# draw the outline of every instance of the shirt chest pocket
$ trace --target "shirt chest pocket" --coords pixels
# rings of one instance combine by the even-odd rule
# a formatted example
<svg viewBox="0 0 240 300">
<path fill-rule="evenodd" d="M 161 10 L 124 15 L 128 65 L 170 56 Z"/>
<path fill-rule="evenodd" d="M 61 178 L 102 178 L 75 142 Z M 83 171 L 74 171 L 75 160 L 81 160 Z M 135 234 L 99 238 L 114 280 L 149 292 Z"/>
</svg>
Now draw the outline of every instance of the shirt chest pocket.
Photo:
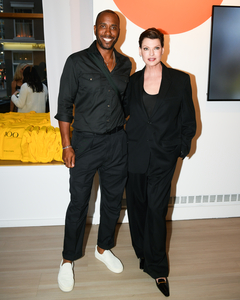
<svg viewBox="0 0 240 300">
<path fill-rule="evenodd" d="M 92 92 L 97 89 L 101 88 L 103 81 L 101 74 L 97 73 L 84 73 L 79 79 L 79 87 L 82 89 L 87 89 L 88 91 L 92 91 Z"/>
</svg>

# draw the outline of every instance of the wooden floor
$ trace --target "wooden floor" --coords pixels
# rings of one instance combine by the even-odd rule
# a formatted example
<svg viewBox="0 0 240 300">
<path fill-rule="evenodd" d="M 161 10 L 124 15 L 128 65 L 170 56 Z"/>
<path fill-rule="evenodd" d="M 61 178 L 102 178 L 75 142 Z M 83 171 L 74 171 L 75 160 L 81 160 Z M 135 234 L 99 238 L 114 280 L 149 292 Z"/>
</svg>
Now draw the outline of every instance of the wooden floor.
<svg viewBox="0 0 240 300">
<path fill-rule="evenodd" d="M 124 265 L 124 271 L 120 274 L 115 274 L 111 272 L 100 262 L 94 258 L 94 247 L 96 242 L 98 226 L 87 226 L 87 234 L 85 252 L 85 257 L 75 262 L 75 286 L 73 291 L 69 293 L 64 293 L 59 290 L 57 283 L 57 276 L 61 257 L 63 233 L 63 226 L 16 228 L 0 228 L 0 299 L 22 299 L 26 300 L 31 299 L 53 300 L 67 299 L 109 299 L 113 300 L 132 299 L 142 300 L 155 299 L 165 299 L 155 285 L 154 280 L 138 268 L 138 262 L 131 246 L 128 224 L 122 224 L 117 227 L 117 246 L 112 250 L 121 259 Z M 170 285 L 170 300 L 204 300 L 208 299 L 225 300 L 240 300 L 240 218 L 225 219 L 197 220 L 167 222 L 170 269 L 169 281 Z"/>
</svg>

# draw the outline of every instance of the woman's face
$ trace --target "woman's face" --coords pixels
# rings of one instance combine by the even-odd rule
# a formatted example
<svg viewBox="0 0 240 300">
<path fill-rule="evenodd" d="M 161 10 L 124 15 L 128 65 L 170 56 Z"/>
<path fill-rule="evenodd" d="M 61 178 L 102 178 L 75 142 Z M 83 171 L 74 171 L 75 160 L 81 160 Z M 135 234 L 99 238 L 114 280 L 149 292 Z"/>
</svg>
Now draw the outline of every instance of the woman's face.
<svg viewBox="0 0 240 300">
<path fill-rule="evenodd" d="M 142 56 L 143 60 L 147 66 L 155 66 L 160 63 L 161 59 L 162 56 L 164 52 L 164 48 L 161 45 L 161 43 L 159 39 L 157 37 L 156 39 L 144 38 L 142 42 L 142 45 L 140 49 L 139 47 L 139 55 Z"/>
</svg>

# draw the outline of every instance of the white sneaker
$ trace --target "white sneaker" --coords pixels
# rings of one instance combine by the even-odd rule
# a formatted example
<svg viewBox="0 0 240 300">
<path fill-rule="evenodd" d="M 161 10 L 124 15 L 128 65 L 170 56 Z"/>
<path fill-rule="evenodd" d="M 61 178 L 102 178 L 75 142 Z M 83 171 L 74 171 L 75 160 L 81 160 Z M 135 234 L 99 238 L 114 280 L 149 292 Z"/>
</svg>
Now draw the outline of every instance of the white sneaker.
<svg viewBox="0 0 240 300">
<path fill-rule="evenodd" d="M 95 257 L 106 265 L 108 269 L 115 273 L 121 273 L 123 270 L 123 266 L 120 260 L 109 250 L 105 250 L 103 254 L 100 254 L 97 249 L 97 246 L 95 246 Z"/>
<path fill-rule="evenodd" d="M 61 262 L 59 271 L 58 276 L 58 284 L 60 289 L 64 292 L 68 292 L 72 291 L 74 285 L 73 266 L 73 262 L 71 263 L 67 263 L 61 264 L 63 263 L 63 259 Z"/>
</svg>

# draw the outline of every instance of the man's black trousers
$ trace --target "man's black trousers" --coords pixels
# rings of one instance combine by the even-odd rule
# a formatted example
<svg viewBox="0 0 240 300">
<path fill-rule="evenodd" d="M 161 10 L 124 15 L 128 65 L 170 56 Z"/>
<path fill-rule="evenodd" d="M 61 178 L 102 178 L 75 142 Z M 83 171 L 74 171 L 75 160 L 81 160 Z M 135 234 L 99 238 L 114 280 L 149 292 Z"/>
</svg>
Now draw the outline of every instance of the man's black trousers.
<svg viewBox="0 0 240 300">
<path fill-rule="evenodd" d="M 89 201 L 92 187 L 93 179 L 98 170 L 101 193 L 100 218 L 97 245 L 101 248 L 108 250 L 114 246 L 114 240 L 115 228 L 120 214 L 122 198 L 127 176 L 127 140 L 125 130 L 121 130 L 113 134 L 107 135 L 101 135 L 83 132 L 73 131 L 72 145 L 76 156 L 75 167 L 70 170 L 70 188 L 71 200 L 66 213 L 64 245 L 63 252 L 63 258 L 73 261 L 82 257 L 82 251 L 84 234 Z"/>
</svg>

